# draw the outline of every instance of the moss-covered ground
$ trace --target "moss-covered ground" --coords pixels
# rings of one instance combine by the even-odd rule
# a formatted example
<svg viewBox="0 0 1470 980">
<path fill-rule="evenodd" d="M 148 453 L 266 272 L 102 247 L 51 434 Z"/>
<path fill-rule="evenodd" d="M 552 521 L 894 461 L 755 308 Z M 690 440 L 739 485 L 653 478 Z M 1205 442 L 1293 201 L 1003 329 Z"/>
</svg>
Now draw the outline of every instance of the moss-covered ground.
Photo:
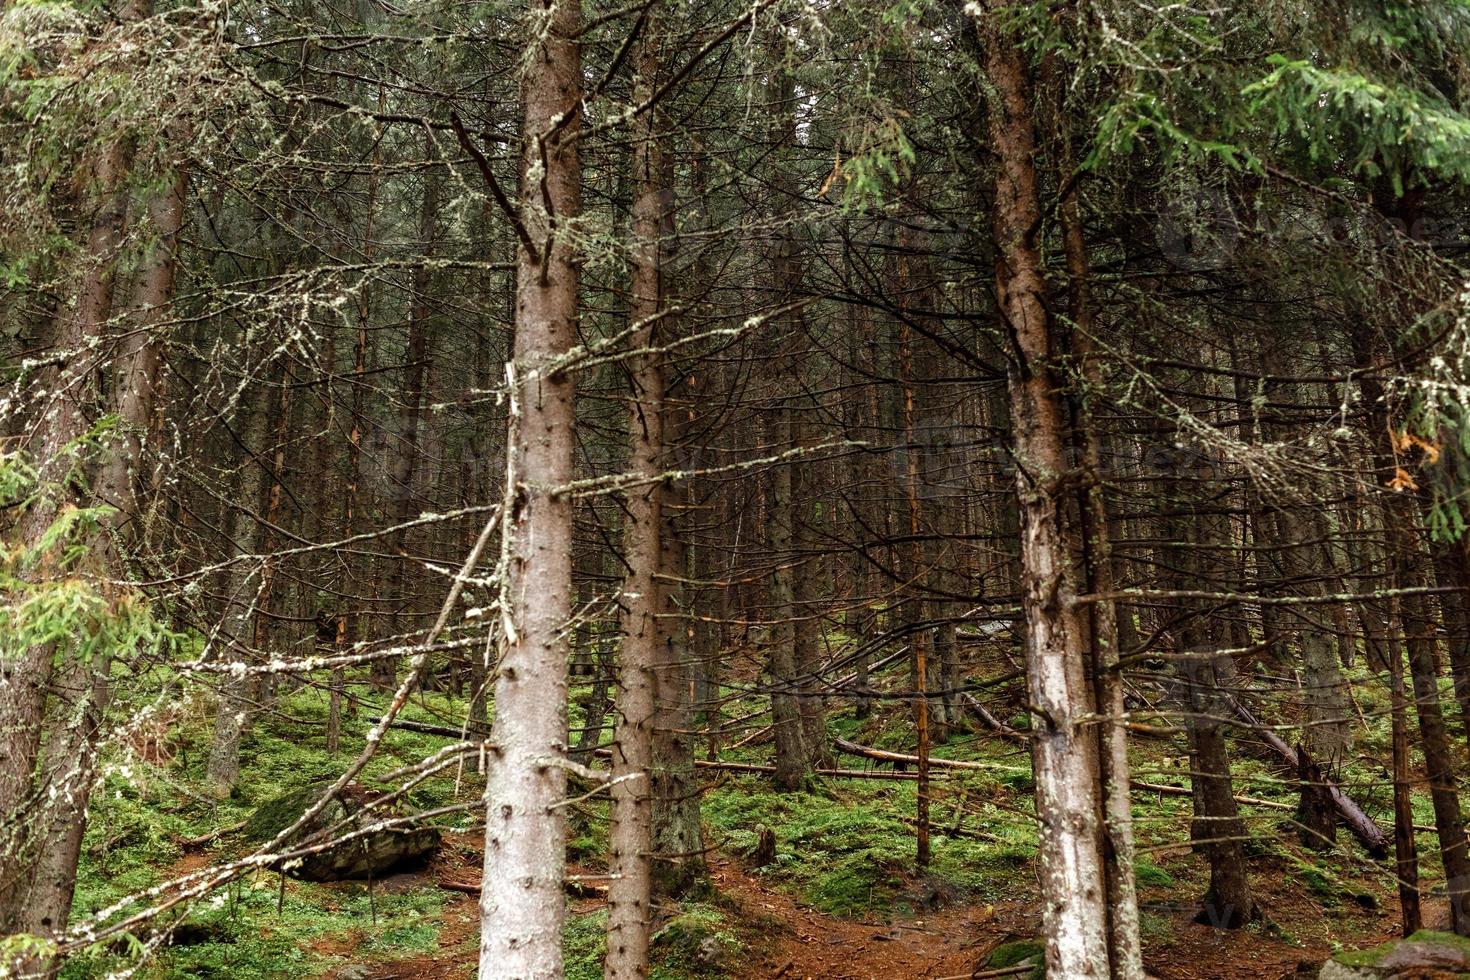
<svg viewBox="0 0 1470 980">
<path fill-rule="evenodd" d="M 932 790 L 933 859 L 923 872 L 914 867 L 916 783 L 902 780 L 821 779 L 794 793 L 775 793 L 763 776 L 701 770 L 706 841 L 724 859 L 744 860 L 754 852 L 762 827 L 776 834 L 775 861 L 746 870 L 761 886 L 835 919 L 886 921 L 924 915 L 939 906 L 1034 903 L 1036 838 L 1029 762 L 1023 748 L 987 733 L 954 731 L 934 754 L 979 763 L 981 769 L 943 774 Z M 273 711 L 257 717 L 247 738 L 241 784 L 230 800 L 214 801 L 202 791 L 210 705 L 190 704 L 160 719 L 154 739 L 115 748 L 92 808 L 74 914 L 79 921 L 173 875 L 229 859 L 247 846 L 231 832 L 200 839 L 243 822 L 264 800 L 340 772 L 349 755 L 325 751 L 325 697 L 303 689 L 283 696 Z M 157 920 L 172 936 L 149 953 L 139 975 L 152 978 L 373 977 L 393 973 L 392 965 L 430 956 L 470 966 L 474 956 L 473 904 L 440 886 L 441 871 L 430 869 L 379 883 L 305 884 L 264 869 L 170 910 Z M 1268 754 L 1235 745 L 1236 792 L 1282 805 L 1242 809 L 1252 836 L 1248 856 L 1268 914 L 1250 929 L 1275 942 L 1330 949 L 1372 945 L 1393 927 L 1393 881 L 1344 832 L 1336 849 L 1322 854 L 1302 846 L 1289 823 L 1296 789 Z M 1177 942 L 1191 907 L 1208 884 L 1205 863 L 1188 845 L 1189 797 L 1140 791 L 1134 797 L 1145 942 L 1162 946 Z M 655 978 L 737 977 L 773 931 L 716 893 L 660 912 Z M 1392 799 L 1375 759 L 1386 758 L 1387 725 L 1368 705 L 1359 758 L 1346 770 L 1349 793 L 1387 827 Z M 573 899 L 565 940 L 568 977 L 587 980 L 601 975 L 603 914 L 594 898 Z M 913 748 L 912 721 L 905 712 L 879 712 L 861 721 L 845 709 L 831 714 L 829 734 L 896 751 Z M 114 939 L 69 960 L 62 975 L 70 980 L 97 977 L 135 963 L 155 930 L 151 928 Z M 580 870 L 601 871 L 606 843 L 606 808 L 593 799 L 572 807 L 568 851 Z M 1136 779 L 1187 788 L 1187 764 L 1176 738 L 1135 741 Z M 420 785 L 413 802 L 425 809 L 470 802 L 478 796 L 480 779 L 471 760 Z M 421 759 L 446 744 L 444 736 L 394 729 L 367 771 L 369 780 Z M 472 879 L 478 864 L 476 818 L 465 812 L 441 818 L 451 865 Z M 465 707 L 442 693 L 417 696 L 404 713 L 408 721 L 453 726 Z M 376 712 L 365 702 L 348 722 L 343 744 L 354 751 Z M 725 761 L 766 763 L 771 749 L 758 741 L 720 754 Z M 1427 799 L 1415 799 L 1418 820 L 1433 821 Z M 1422 877 L 1432 885 L 1438 869 L 1427 852 Z M 860 769 L 878 764 L 846 756 L 839 764 Z M 756 707 L 737 702 L 726 711 L 735 717 Z"/>
</svg>

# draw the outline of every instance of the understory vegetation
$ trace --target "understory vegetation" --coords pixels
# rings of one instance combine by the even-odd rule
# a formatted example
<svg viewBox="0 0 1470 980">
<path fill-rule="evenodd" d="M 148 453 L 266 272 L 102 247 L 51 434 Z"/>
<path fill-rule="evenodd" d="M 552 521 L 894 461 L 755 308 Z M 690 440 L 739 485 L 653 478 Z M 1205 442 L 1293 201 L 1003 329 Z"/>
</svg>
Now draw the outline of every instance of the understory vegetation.
<svg viewBox="0 0 1470 980">
<path fill-rule="evenodd" d="M 0 980 L 317 977 L 321 980 L 723 980 L 1006 977 L 1386 980 L 1436 970 L 1470 973 L 1470 314 L 1470 0 L 0 0 Z"/>
</svg>

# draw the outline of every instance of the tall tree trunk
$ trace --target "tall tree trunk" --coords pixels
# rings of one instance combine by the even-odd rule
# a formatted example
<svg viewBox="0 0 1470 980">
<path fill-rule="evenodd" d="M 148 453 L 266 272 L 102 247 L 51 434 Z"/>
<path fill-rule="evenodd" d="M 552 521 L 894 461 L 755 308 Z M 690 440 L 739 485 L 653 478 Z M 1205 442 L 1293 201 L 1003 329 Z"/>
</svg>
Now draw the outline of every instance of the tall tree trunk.
<svg viewBox="0 0 1470 980">
<path fill-rule="evenodd" d="M 700 821 L 700 791 L 694 769 L 694 732 L 697 684 L 691 638 L 696 625 L 689 614 L 693 596 L 685 584 L 690 576 L 690 556 L 687 544 L 689 485 L 668 479 L 661 483 L 659 557 L 656 585 L 659 606 L 656 621 L 658 644 L 654 730 L 654 767 L 652 777 L 654 849 L 653 882 L 655 895 L 680 897 L 700 891 L 707 878 Z M 689 436 L 689 411 L 683 401 L 692 397 L 687 376 L 664 401 L 664 453 L 660 465 L 666 470 L 691 468 L 684 457 Z M 674 240 L 673 154 L 662 152 L 663 174 L 659 228 L 662 255 Z M 669 284 L 660 272 L 661 308 L 669 305 Z M 673 332 L 677 321 L 667 316 L 662 325 L 666 337 Z"/>
<path fill-rule="evenodd" d="M 1403 595 L 1398 598 L 1399 618 L 1404 638 L 1425 766 L 1450 905 L 1452 929 L 1459 935 L 1470 935 L 1470 851 L 1457 789 L 1457 779 L 1438 688 L 1439 668 L 1434 624 L 1425 595 Z M 1351 333 L 1369 427 L 1376 441 L 1375 466 L 1384 486 L 1395 471 L 1391 422 L 1376 365 L 1382 354 L 1366 321 L 1357 321 Z M 1421 569 L 1427 562 L 1416 533 L 1420 517 L 1416 500 L 1410 496 L 1394 494 L 1383 497 L 1384 531 L 1387 538 L 1389 582 L 1396 588 L 1424 587 L 1426 579 Z"/>
<path fill-rule="evenodd" d="M 916 431 L 912 329 L 906 315 L 899 322 L 899 355 L 903 402 L 902 413 L 906 469 L 905 474 L 906 530 L 910 538 L 905 573 L 904 621 L 910 646 L 911 679 L 915 693 L 913 712 L 917 744 L 916 831 L 916 864 L 922 868 L 929 864 L 931 856 L 929 813 L 929 793 L 930 717 L 928 695 L 928 658 L 929 632 L 925 625 L 925 604 L 920 590 L 925 576 L 920 504 L 920 451 Z M 899 295 L 906 295 L 909 289 L 908 260 L 900 258 Z"/>
<path fill-rule="evenodd" d="M 830 766 L 833 761 L 827 738 L 825 705 L 820 693 L 822 678 L 823 619 L 817 600 L 823 591 L 819 538 L 817 527 L 822 504 L 817 499 L 817 480 L 813 477 L 822 463 L 810 463 L 794 472 L 795 520 L 794 544 L 799 571 L 794 582 L 795 617 L 794 665 L 798 678 L 798 708 L 802 721 L 803 747 L 807 755 L 806 765 L 810 769 Z"/>
<path fill-rule="evenodd" d="M 96 770 L 93 750 L 111 666 L 110 655 L 97 665 L 58 661 L 56 646 L 45 644 L 28 648 L 16 659 L 0 663 L 0 934 L 25 933 L 52 938 L 67 927 L 89 792 Z M 105 349 L 113 309 L 116 260 L 125 236 L 128 195 L 126 185 L 132 158 L 131 146 L 120 139 L 102 148 L 81 178 L 92 197 L 88 229 L 79 252 L 74 306 L 58 311 L 49 326 L 48 346 L 60 357 L 40 371 L 36 384 L 47 401 L 35 418 L 29 448 L 44 493 L 22 512 L 12 533 L 20 548 L 37 548 L 74 493 L 65 483 L 77 459 L 74 446 L 91 424 L 86 407 L 99 365 L 96 351 Z M 146 428 L 152 411 L 150 386 L 114 403 L 129 434 L 112 450 L 118 456 L 103 465 L 101 487 L 121 509 L 105 523 L 92 560 L 101 575 L 117 575 L 117 536 L 135 517 L 132 482 L 136 460 L 124 456 L 134 448 L 130 436 Z M 144 371 L 154 356 L 145 329 L 137 347 L 127 345 L 124 372 L 135 364 Z M 124 21 L 140 20 L 151 12 L 146 3 L 129 2 L 120 13 Z M 47 963 L 0 961 L 0 972 L 46 970 Z M 42 572 L 53 564 L 45 559 L 33 565 Z"/>
<path fill-rule="evenodd" d="M 206 769 L 206 783 L 211 794 L 220 799 L 229 797 L 238 782 L 241 742 L 259 690 L 258 676 L 243 671 L 258 655 L 256 626 L 271 592 L 268 548 L 264 544 L 268 532 L 257 517 L 277 485 L 266 480 L 271 467 L 263 456 L 273 430 L 272 390 L 265 386 L 251 410 L 242 438 L 244 453 L 239 484 L 241 504 L 229 514 L 230 546 L 235 556 L 263 555 L 259 564 L 240 559 L 227 574 L 225 584 L 225 617 L 210 642 L 224 646 L 226 653 L 214 655 L 228 664 L 239 664 L 240 672 L 223 673 Z"/>
<path fill-rule="evenodd" d="M 1048 283 L 1036 238 L 1042 223 L 1029 79 L 1019 43 L 1002 28 L 1001 4 L 994 0 L 976 15 L 982 66 L 991 87 L 988 111 L 990 147 L 996 158 L 995 201 L 992 217 L 998 311 L 1007 341 L 1009 403 L 1015 442 L 1016 492 L 1021 518 L 1022 603 L 1026 625 L 1025 651 L 1029 697 L 1033 706 L 1032 753 L 1040 829 L 1039 856 L 1048 972 L 1069 978 L 1110 977 L 1115 959 L 1108 908 L 1108 884 L 1103 852 L 1103 798 L 1097 738 L 1083 722 L 1095 713 L 1096 701 L 1085 669 L 1090 636 L 1075 597 L 1085 582 L 1072 557 L 1081 551 L 1077 530 L 1067 515 L 1069 463 L 1066 456 L 1064 407 L 1053 369 L 1053 328 L 1047 306 Z M 1127 773 L 1113 772 L 1112 780 L 1125 782 Z"/>
<path fill-rule="evenodd" d="M 562 890 L 565 815 L 568 645 L 565 635 L 572 593 L 572 501 L 551 491 L 572 478 L 575 446 L 574 377 L 547 365 L 575 344 L 578 309 L 577 252 L 568 228 L 580 212 L 581 180 L 577 138 L 581 103 L 580 5 L 568 0 L 530 0 L 531 14 L 546 13 L 545 32 L 535 39 L 521 80 L 524 109 L 519 217 L 526 234 L 517 256 L 513 409 L 508 425 L 506 511 L 502 519 L 505 631 L 496 674 L 492 739 L 497 749 L 486 780 L 487 816 L 479 965 L 480 980 L 558 978 L 562 973 L 561 935 L 565 912 Z"/>
<path fill-rule="evenodd" d="M 393 515 L 397 524 L 404 524 L 413 517 L 417 492 L 416 482 L 423 450 L 419 443 L 430 351 L 432 273 L 426 263 L 436 252 L 438 205 L 438 174 L 430 172 L 425 174 L 419 221 L 419 238 L 424 247 L 423 259 L 412 272 L 408 329 L 399 413 L 399 433 L 391 478 L 394 497 Z M 413 629 L 414 619 L 411 600 L 406 594 L 408 582 L 406 573 L 412 562 L 411 553 L 415 535 L 405 529 L 398 537 L 400 547 L 390 572 L 387 596 L 393 604 L 389 632 L 397 637 Z M 373 685 L 383 689 L 395 687 L 398 657 L 374 659 L 372 674 Z M 432 141 L 426 137 L 426 151 L 432 153 Z"/>
<path fill-rule="evenodd" d="M 767 521 L 768 541 L 775 568 L 770 576 L 769 651 L 773 733 L 775 742 L 774 783 L 783 790 L 798 789 L 807 779 L 809 755 L 797 692 L 799 685 L 796 657 L 795 533 L 799 516 L 798 481 L 794 471 L 799 461 L 777 463 L 770 474 Z M 775 402 L 769 410 L 768 442 L 770 452 L 786 452 L 799 446 L 800 427 L 794 408 L 799 389 L 794 318 L 788 315 L 775 318 L 766 328 L 773 332 L 772 378 Z M 776 169 L 771 179 L 772 207 L 776 216 L 785 218 L 795 201 L 794 180 L 785 166 L 796 138 L 794 81 L 778 49 L 771 52 L 773 63 L 767 85 L 772 114 L 770 140 L 776 149 L 773 158 Z M 769 258 L 770 304 L 777 307 L 791 301 L 799 288 L 802 272 L 792 231 L 783 222 L 775 233 Z"/>
<path fill-rule="evenodd" d="M 1389 625 L 1382 630 L 1382 654 L 1388 670 L 1390 699 L 1392 774 L 1395 823 L 1395 855 L 1394 866 L 1402 916 L 1402 931 L 1405 936 L 1411 935 L 1422 927 L 1422 921 L 1417 852 L 1412 801 L 1412 779 L 1403 666 L 1404 662 L 1400 639 L 1392 625 L 1398 621 L 1396 601 L 1390 600 Z"/>
<path fill-rule="evenodd" d="M 1098 728 L 1098 748 L 1104 803 L 1103 857 L 1106 864 L 1112 968 L 1115 980 L 1143 980 L 1143 970 L 1135 874 L 1135 853 L 1127 751 L 1126 709 L 1120 661 L 1122 635 L 1116 603 L 1105 599 L 1092 606 L 1087 622 L 1091 642 L 1095 700 L 1103 719 Z M 1079 192 L 1074 187 L 1063 199 L 1060 211 L 1069 289 L 1069 306 L 1074 327 L 1070 347 L 1077 362 L 1083 388 L 1075 402 L 1086 484 L 1079 506 L 1083 527 L 1084 571 L 1089 592 L 1106 595 L 1114 590 L 1115 583 L 1105 482 L 1109 475 L 1105 470 L 1096 403 L 1101 398 L 1102 374 L 1093 334 L 1096 324 L 1091 289 L 1091 272 Z M 1064 147 L 1062 180 L 1071 180 L 1071 150 L 1066 134 L 1059 134 Z"/>
<path fill-rule="evenodd" d="M 660 626 L 661 603 L 662 519 L 663 489 L 657 475 L 663 460 L 665 378 L 662 351 L 661 249 L 664 170 L 653 115 L 650 111 L 639 120 L 633 158 L 633 269 L 628 316 L 631 324 L 629 370 L 631 448 L 626 472 L 642 481 L 626 494 L 622 552 L 628 568 L 621 597 L 622 615 L 609 825 L 610 879 L 608 897 L 606 976 L 612 980 L 647 977 L 652 915 L 654 729 L 662 661 Z M 644 25 L 636 64 L 635 103 L 644 102 L 654 90 L 659 74 L 659 30 L 656 21 Z"/>
<path fill-rule="evenodd" d="M 1180 603 L 1176 656 L 1193 762 L 1191 775 L 1196 815 L 1191 834 L 1203 847 L 1210 866 L 1210 882 L 1197 920 L 1217 928 L 1240 928 L 1258 915 L 1247 876 L 1244 849 L 1245 830 L 1234 795 L 1224 719 L 1229 713 L 1221 693 L 1233 686 L 1232 662 L 1219 652 L 1222 638 L 1207 604 L 1189 599 Z M 1164 536 L 1169 540 L 1168 563 L 1176 577 L 1173 587 L 1183 592 L 1211 588 L 1220 579 L 1218 565 L 1224 544 L 1224 518 L 1218 514 L 1220 499 L 1200 496 L 1218 483 L 1213 464 L 1188 447 L 1175 453 L 1167 450 L 1150 455 L 1171 464 L 1165 478 L 1172 492 L 1162 503 Z"/>
</svg>

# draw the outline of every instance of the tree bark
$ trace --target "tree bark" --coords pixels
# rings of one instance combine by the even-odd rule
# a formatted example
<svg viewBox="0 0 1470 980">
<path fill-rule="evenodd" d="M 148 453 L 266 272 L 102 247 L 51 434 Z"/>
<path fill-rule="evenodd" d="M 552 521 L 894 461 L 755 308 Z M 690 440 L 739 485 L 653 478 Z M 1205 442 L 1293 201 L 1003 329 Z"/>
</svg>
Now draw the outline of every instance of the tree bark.
<svg viewBox="0 0 1470 980">
<path fill-rule="evenodd" d="M 393 511 L 396 522 L 401 525 L 413 518 L 420 460 L 424 453 L 419 441 L 431 345 L 431 270 L 421 262 L 412 273 L 409 318 L 399 412 L 399 431 L 392 475 Z M 399 536 L 399 554 L 395 557 L 386 594 L 394 604 L 389 633 L 399 637 L 414 628 L 413 601 L 406 593 L 408 582 L 406 574 L 415 536 L 405 529 Z M 425 174 L 419 221 L 419 239 L 424 245 L 424 259 L 432 259 L 436 251 L 438 205 L 438 175 L 432 172 Z M 373 662 L 372 679 L 375 687 L 389 690 L 396 685 L 398 658 L 378 658 Z M 426 151 L 432 151 L 432 141 L 426 137 Z"/>
<path fill-rule="evenodd" d="M 1093 675 L 1094 697 L 1103 718 L 1098 730 L 1098 748 L 1104 812 L 1103 858 L 1106 864 L 1111 963 L 1115 980 L 1143 980 L 1143 970 L 1135 869 L 1135 853 L 1125 719 L 1126 709 L 1120 661 L 1121 637 L 1117 605 L 1107 600 L 1094 604 L 1087 619 L 1092 651 L 1089 667 Z M 1091 270 L 1079 193 L 1075 188 L 1063 198 L 1060 213 L 1069 286 L 1069 305 L 1075 329 L 1071 338 L 1072 355 L 1076 358 L 1083 388 L 1075 404 L 1086 483 L 1079 506 L 1083 528 L 1084 574 L 1089 592 L 1106 595 L 1114 590 L 1114 573 L 1105 483 L 1108 479 L 1094 402 L 1101 397 L 1102 376 L 1093 335 L 1096 325 L 1091 289 Z M 1060 155 L 1069 171 L 1072 157 L 1068 135 L 1059 133 L 1065 151 Z M 1063 171 L 1059 178 L 1069 181 L 1071 174 Z"/>
<path fill-rule="evenodd" d="M 652 917 L 654 730 L 661 655 L 661 589 L 663 487 L 658 477 L 664 449 L 665 383 L 659 316 L 662 307 L 660 247 L 664 171 L 652 113 L 645 113 L 638 124 L 633 155 L 633 266 L 629 310 L 630 451 L 627 472 L 643 481 L 628 491 L 624 506 L 623 555 L 627 568 L 621 598 L 622 614 L 609 824 L 610 873 L 605 971 L 609 980 L 647 977 Z M 642 103 L 653 92 L 659 73 L 658 23 L 647 22 L 640 39 L 636 64 L 635 103 Z"/>
<path fill-rule="evenodd" d="M 498 750 L 489 767 L 479 970 L 480 979 L 535 980 L 562 976 L 563 870 L 565 859 L 565 814 L 568 644 L 565 635 L 571 600 L 572 502 L 552 491 L 573 477 L 575 417 L 573 376 L 549 364 L 575 344 L 578 309 L 577 253 L 568 228 L 580 211 L 581 177 L 576 134 L 581 118 L 580 5 L 567 0 L 530 0 L 531 14 L 547 13 L 546 32 L 533 40 L 523 77 L 522 175 L 518 213 L 527 234 L 517 254 L 513 410 L 508 424 L 506 510 L 503 520 L 504 634 L 495 681 L 493 740 Z"/>
<path fill-rule="evenodd" d="M 1071 978 L 1110 977 L 1113 960 L 1106 871 L 1103 856 L 1102 797 L 1097 739 L 1082 722 L 1094 714 L 1096 703 L 1085 671 L 1088 631 L 1074 599 L 1084 581 L 1073 560 L 1081 542 L 1065 511 L 1070 471 L 1064 445 L 1064 410 L 1053 368 L 1053 330 L 1047 306 L 1048 283 L 1036 236 L 1042 224 L 1030 85 L 1020 46 L 1001 26 L 1001 4 L 991 1 L 977 17 L 983 69 L 991 87 L 988 116 L 990 147 L 996 158 L 995 199 L 992 221 L 999 317 L 1007 339 L 1009 404 L 1015 440 L 1016 492 L 1021 518 L 1022 602 L 1026 624 L 1025 650 L 1028 690 L 1033 713 L 1032 751 L 1040 829 L 1039 854 L 1048 973 Z"/>
<path fill-rule="evenodd" d="M 1412 693 L 1419 725 L 1422 749 L 1449 900 L 1452 928 L 1458 935 L 1470 935 L 1470 852 L 1438 686 L 1439 668 L 1434 624 L 1425 595 L 1398 596 L 1399 621 L 1405 641 Z M 1422 587 L 1427 580 L 1420 569 L 1428 561 L 1414 531 L 1420 522 L 1415 498 L 1396 493 L 1383 498 L 1389 581 L 1394 588 Z M 1366 322 L 1358 321 L 1350 336 L 1359 368 L 1369 430 L 1374 435 L 1376 472 L 1385 486 L 1396 466 L 1391 443 L 1393 435 L 1383 391 L 1374 368 L 1381 354 Z"/>
</svg>

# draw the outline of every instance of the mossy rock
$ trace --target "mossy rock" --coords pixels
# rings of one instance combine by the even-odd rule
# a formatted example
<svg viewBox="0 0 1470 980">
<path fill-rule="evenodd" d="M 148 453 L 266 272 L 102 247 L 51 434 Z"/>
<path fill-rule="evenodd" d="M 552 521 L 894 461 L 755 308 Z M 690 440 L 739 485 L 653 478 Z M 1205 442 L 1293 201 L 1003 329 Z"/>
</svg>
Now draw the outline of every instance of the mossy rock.
<svg viewBox="0 0 1470 980">
<path fill-rule="evenodd" d="M 1030 973 L 1022 975 L 1031 980 L 1041 980 L 1045 975 L 1045 944 L 1038 940 L 1030 939 L 1004 943 L 992 951 L 986 962 L 987 969 L 1002 969 L 1021 966 L 1031 962 L 1035 967 Z"/>
<path fill-rule="evenodd" d="M 424 858 L 440 844 L 440 831 L 431 827 L 396 827 L 377 830 L 289 863 L 283 869 L 294 877 L 312 881 L 331 881 L 381 877 Z M 264 801 L 248 819 L 242 831 L 247 841 L 266 842 L 296 822 L 319 799 L 330 783 L 323 780 Z M 361 826 L 356 816 L 380 794 L 361 784 L 351 784 L 289 840 L 291 845 L 312 844 L 330 828 L 347 821 L 335 834 L 349 833 Z M 375 807 L 362 822 L 403 815 L 400 807 Z"/>
<path fill-rule="evenodd" d="M 1448 976 L 1470 976 L 1470 940 L 1450 933 L 1421 930 L 1408 937 L 1388 942 L 1372 949 L 1339 953 L 1323 969 L 1320 976 L 1329 980 L 1375 980 L 1379 978 L 1416 977 L 1425 975 Z"/>
<path fill-rule="evenodd" d="M 655 955 L 661 964 L 681 971 L 683 976 L 723 975 L 729 969 L 731 956 L 740 945 L 724 927 L 724 917 L 718 910 L 704 906 L 696 906 L 672 918 L 652 936 Z"/>
</svg>

